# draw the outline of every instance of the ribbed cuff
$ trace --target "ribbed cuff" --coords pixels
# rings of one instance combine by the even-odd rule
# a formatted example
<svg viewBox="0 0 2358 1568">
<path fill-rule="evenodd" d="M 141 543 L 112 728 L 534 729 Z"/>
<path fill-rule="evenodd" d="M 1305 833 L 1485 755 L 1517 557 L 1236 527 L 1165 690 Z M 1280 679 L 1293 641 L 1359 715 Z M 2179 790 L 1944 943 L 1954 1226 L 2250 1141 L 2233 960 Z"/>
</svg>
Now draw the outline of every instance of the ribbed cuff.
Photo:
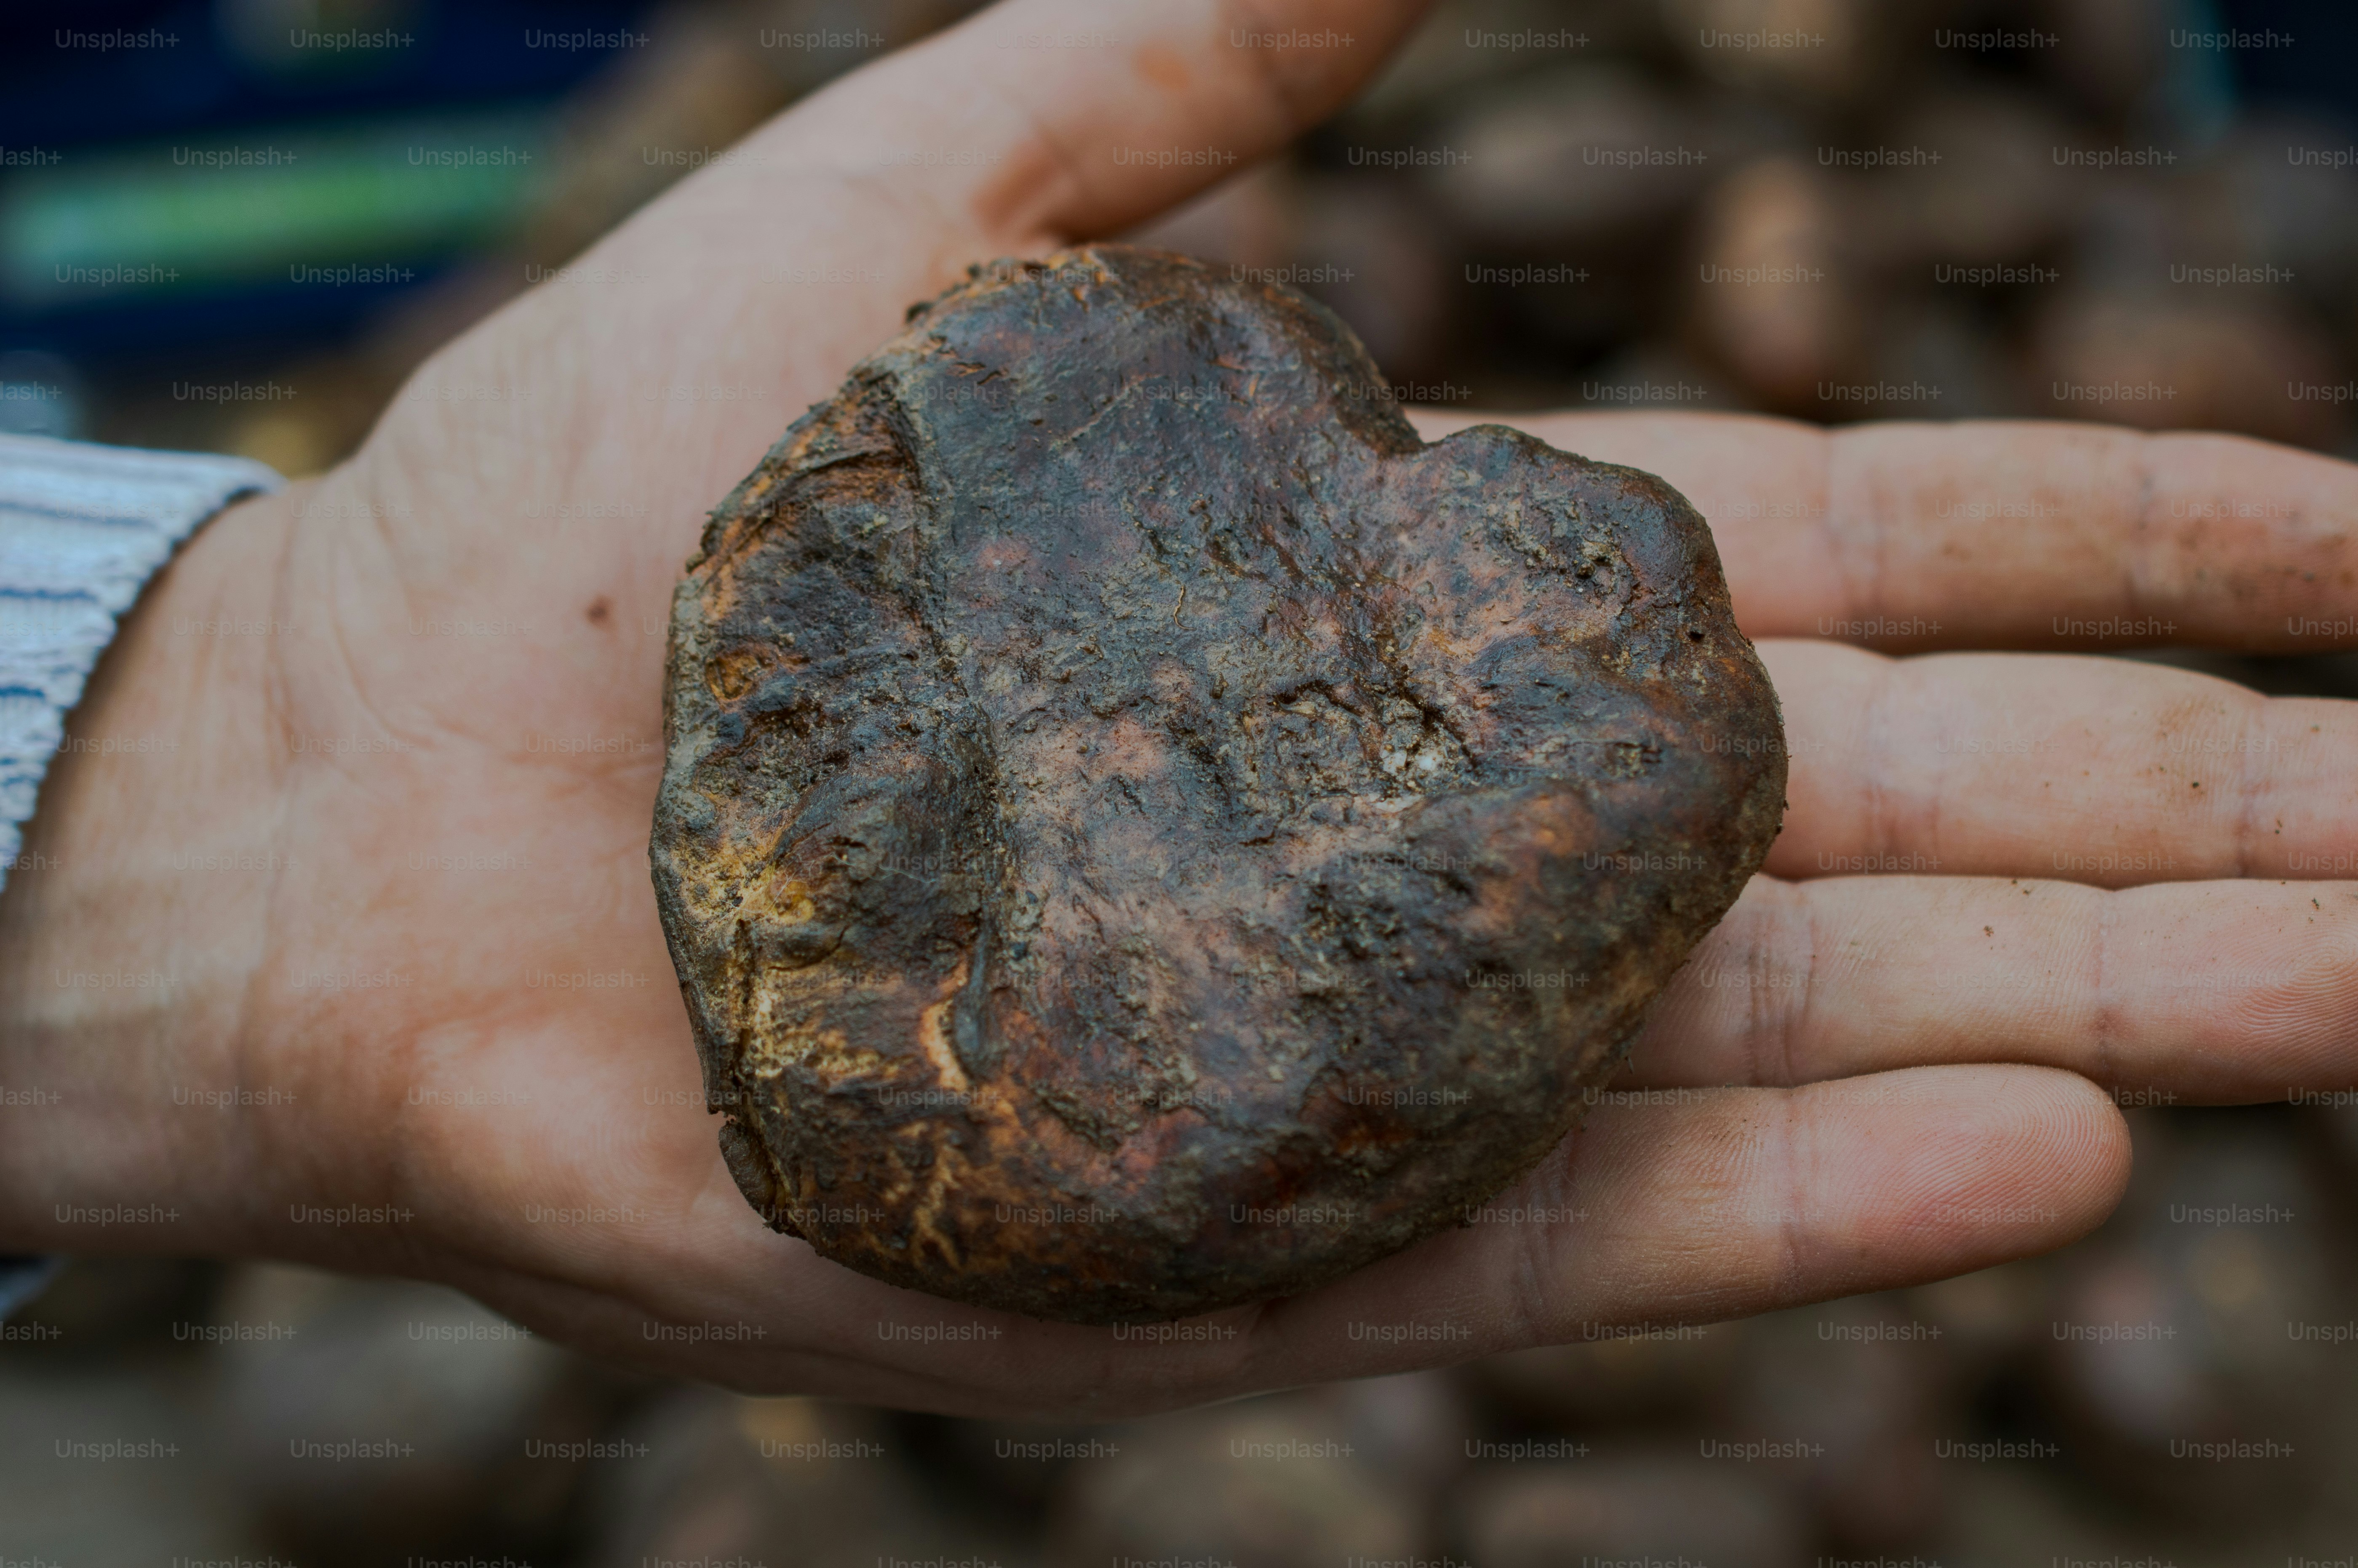
<svg viewBox="0 0 2358 1568">
<path fill-rule="evenodd" d="M 33 437 L 0 436 L 0 887 L 21 851 L 20 827 L 33 813 L 41 779 L 63 740 L 63 718 L 81 697 L 87 677 L 145 585 L 194 528 L 241 493 L 278 488 L 280 477 L 260 463 L 231 457 L 112 449 Z"/>
</svg>

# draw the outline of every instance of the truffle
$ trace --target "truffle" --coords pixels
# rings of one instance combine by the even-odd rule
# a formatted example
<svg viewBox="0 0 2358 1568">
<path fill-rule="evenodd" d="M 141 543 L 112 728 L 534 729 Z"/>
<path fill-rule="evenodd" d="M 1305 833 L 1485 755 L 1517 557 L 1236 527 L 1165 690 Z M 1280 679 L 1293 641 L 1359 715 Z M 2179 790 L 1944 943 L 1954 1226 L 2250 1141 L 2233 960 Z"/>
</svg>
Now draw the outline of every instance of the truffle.
<svg viewBox="0 0 2358 1568">
<path fill-rule="evenodd" d="M 1576 458 L 1498 425 L 1422 443 L 1349 330 L 1306 297 L 1173 254 L 1102 245 L 973 270 L 798 421 L 716 512 L 676 594 L 665 691 L 666 763 L 651 849 L 657 895 L 732 1174 L 770 1225 L 875 1278 L 979 1305 L 1087 1323 L 1169 1319 L 1305 1290 L 1449 1226 L 1544 1156 L 1617 1066 L 1648 1004 L 1761 863 L 1781 816 L 1785 760 L 1774 693 L 1733 617 L 1711 536 L 1686 501 L 1651 475 Z"/>
</svg>

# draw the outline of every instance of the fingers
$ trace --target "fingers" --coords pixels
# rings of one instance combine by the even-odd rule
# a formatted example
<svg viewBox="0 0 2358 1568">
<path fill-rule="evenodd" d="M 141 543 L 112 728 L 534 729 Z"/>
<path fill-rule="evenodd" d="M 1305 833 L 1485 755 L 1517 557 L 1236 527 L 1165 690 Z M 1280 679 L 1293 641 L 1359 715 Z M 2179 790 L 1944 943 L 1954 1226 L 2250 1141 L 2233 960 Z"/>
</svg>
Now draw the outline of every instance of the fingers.
<svg viewBox="0 0 2358 1568">
<path fill-rule="evenodd" d="M 1830 636 L 1894 647 L 2115 648 L 2167 642 L 2298 654 L 2358 645 L 2358 465 L 2242 438 L 2195 433 L 2153 435 L 2073 423 L 1866 424 L 1833 430 L 1762 416 L 1613 413 L 1515 416 L 1508 421 L 1565 450 L 1657 472 L 1691 499 L 1714 528 L 1742 628 L 1751 636 Z M 1491 416 L 1420 414 L 1428 438 Z"/>
<path fill-rule="evenodd" d="M 1790 762 L 1788 816 L 1765 869 L 1783 878 L 1885 871 L 2063 878 L 2107 886 L 2249 876 L 2305 879 L 2358 875 L 2358 706 L 2330 699 L 2267 698 L 2234 684 L 2170 667 L 2086 657 L 1949 654 L 1897 660 L 1830 642 L 1767 640 L 1758 645 L 1783 705 Z"/>
<path fill-rule="evenodd" d="M 1689 1091 L 1671 1105 L 1605 1106 L 1528 1180 L 1479 1212 L 1476 1220 L 1309 1296 L 1271 1305 L 1260 1324 L 1260 1377 L 1291 1382 L 1393 1371 L 1538 1344 L 1607 1336 L 1615 1329 L 1714 1320 L 1945 1276 L 2060 1246 L 2093 1227 L 2118 1200 L 2129 1169 L 2126 1130 L 2112 1103 L 2082 1078 L 2044 1069 L 1989 1065 L 1927 1068 L 1793 1090 Z"/>
<path fill-rule="evenodd" d="M 2358 1082 L 2358 882 L 2212 882 L 2106 891 L 2063 882 L 1939 877 L 1837 878 L 1794 884 L 1758 877 L 1675 978 L 1636 1046 L 1621 1087 L 1807 1083 L 1921 1065 L 2002 1059 L 2069 1069 L 2112 1089 L 2124 1104 L 2259 1102 Z"/>
</svg>

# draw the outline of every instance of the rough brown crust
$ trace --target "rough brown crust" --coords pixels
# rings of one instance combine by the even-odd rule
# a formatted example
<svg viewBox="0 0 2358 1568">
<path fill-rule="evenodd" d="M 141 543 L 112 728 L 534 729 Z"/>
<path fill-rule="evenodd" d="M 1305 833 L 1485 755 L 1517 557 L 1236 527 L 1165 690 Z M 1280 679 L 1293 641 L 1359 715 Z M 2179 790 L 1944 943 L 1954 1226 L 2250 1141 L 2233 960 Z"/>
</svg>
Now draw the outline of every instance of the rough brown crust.
<svg viewBox="0 0 2358 1568">
<path fill-rule="evenodd" d="M 1422 445 L 1347 329 L 1314 302 L 1175 256 L 1102 245 L 987 270 L 912 313 L 912 326 L 797 423 L 715 514 L 675 599 L 666 700 L 668 762 L 652 839 L 654 882 L 732 1173 L 772 1225 L 879 1279 L 982 1305 L 1086 1323 L 1169 1318 L 1303 1290 L 1444 1227 L 1542 1157 L 1615 1066 L 1645 1007 L 1760 864 L 1780 817 L 1785 768 L 1774 694 L 1732 615 L 1711 537 L 1688 503 L 1655 477 L 1570 456 L 1498 426 Z"/>
</svg>

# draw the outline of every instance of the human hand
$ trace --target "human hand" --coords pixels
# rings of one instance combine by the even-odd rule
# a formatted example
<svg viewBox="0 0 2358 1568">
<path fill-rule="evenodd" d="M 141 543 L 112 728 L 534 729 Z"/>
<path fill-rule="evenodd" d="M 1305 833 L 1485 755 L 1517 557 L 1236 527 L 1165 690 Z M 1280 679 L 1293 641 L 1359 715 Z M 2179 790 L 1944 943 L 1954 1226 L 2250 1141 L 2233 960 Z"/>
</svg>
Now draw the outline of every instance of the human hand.
<svg viewBox="0 0 2358 1568">
<path fill-rule="evenodd" d="M 2227 1007 L 2190 1041 L 2181 995 L 2140 1013 L 2112 979 L 1999 998 L 2059 959 L 1969 901 L 2010 896 L 2044 912 L 2093 892 L 1888 878 L 1761 881 L 1690 967 L 1638 1053 L 1633 1084 L 1758 1086 L 1609 1104 L 1498 1207 L 1550 1213 L 1451 1232 L 1325 1290 L 1145 1338 L 979 1313 L 874 1284 L 762 1227 L 720 1164 L 644 859 L 660 757 L 662 644 L 670 588 L 702 520 L 798 411 L 967 264 L 1124 228 L 1227 167 L 1115 161 L 1120 151 L 1270 150 L 1339 101 L 1409 15 L 1298 5 L 1256 22 L 1187 5 L 1108 11 L 1005 6 L 814 97 L 426 365 L 358 457 L 326 478 L 217 519 L 150 593 L 74 720 L 81 735 L 172 735 L 178 752 L 61 756 L 27 846 L 58 869 L 19 878 L 0 903 L 0 1000 L 6 1080 L 57 1095 L 0 1143 L 0 1241 L 23 1249 L 252 1253 L 449 1281 L 536 1328 L 600 1353 L 719 1380 L 964 1411 L 1141 1410 L 1576 1336 L 1582 1325 L 1721 1316 L 1963 1271 L 2069 1240 L 2108 1210 L 2126 1170 L 2120 1119 L 2099 1089 L 2046 1062 L 2206 1097 L 2282 1092 L 2279 1082 L 2220 1077 L 2227 1045 L 2309 1081 L 2339 1080 L 2354 1053 L 2322 990 L 2301 1027 Z M 1633 420 L 1518 421 L 1593 456 L 1642 451 L 1717 523 L 1739 613 L 1756 637 L 1805 631 L 1809 614 L 1918 614 L 1924 592 L 1849 582 L 1740 511 L 1795 493 L 1818 437 L 1768 422 L 1663 426 Z M 1842 838 L 1862 777 L 1889 800 L 1888 766 L 1839 768 L 1816 686 L 1877 665 L 1859 649 L 1764 643 L 1794 736 L 1793 816 L 1770 872 L 1795 878 Z M 1820 972 L 1790 1052 L 1698 977 L 1846 889 L 1879 942 L 1877 964 Z M 2332 534 L 2358 494 L 2342 466 L 2237 441 L 2220 445 L 2304 476 L 2302 537 L 2254 557 L 2296 575 L 2185 582 L 2196 641 L 2246 638 L 2255 584 L 2320 613 L 2343 590 Z M 2017 584 L 1961 586 L 1957 638 L 2017 642 L 2044 610 Z M 1839 514 L 1863 560 L 1887 559 L 1910 518 L 1886 497 L 1844 495 Z M 1833 439 L 1988 441 L 2036 468 L 2039 435 L 1974 428 Z M 1353 33 L 1348 48 L 1238 49 L 1230 27 Z M 2043 845 L 2020 808 L 1982 835 L 1993 867 Z M 1970 972 L 1978 1012 L 1958 1023 L 1928 988 Z M 169 1206 L 160 1224 L 60 1220 L 64 1211 Z M 1959 682 L 1941 698 L 1976 734 L 1984 687 Z M 1118 37 L 1111 49 L 1015 48 L 1057 31 Z M 56 975 L 159 975 L 164 986 L 56 984 Z M 190 638 L 174 627 L 227 621 L 268 635 Z M 1954 928 L 1992 926 L 1961 971 Z M 1920 1022 L 1877 1028 L 1898 999 Z"/>
</svg>

